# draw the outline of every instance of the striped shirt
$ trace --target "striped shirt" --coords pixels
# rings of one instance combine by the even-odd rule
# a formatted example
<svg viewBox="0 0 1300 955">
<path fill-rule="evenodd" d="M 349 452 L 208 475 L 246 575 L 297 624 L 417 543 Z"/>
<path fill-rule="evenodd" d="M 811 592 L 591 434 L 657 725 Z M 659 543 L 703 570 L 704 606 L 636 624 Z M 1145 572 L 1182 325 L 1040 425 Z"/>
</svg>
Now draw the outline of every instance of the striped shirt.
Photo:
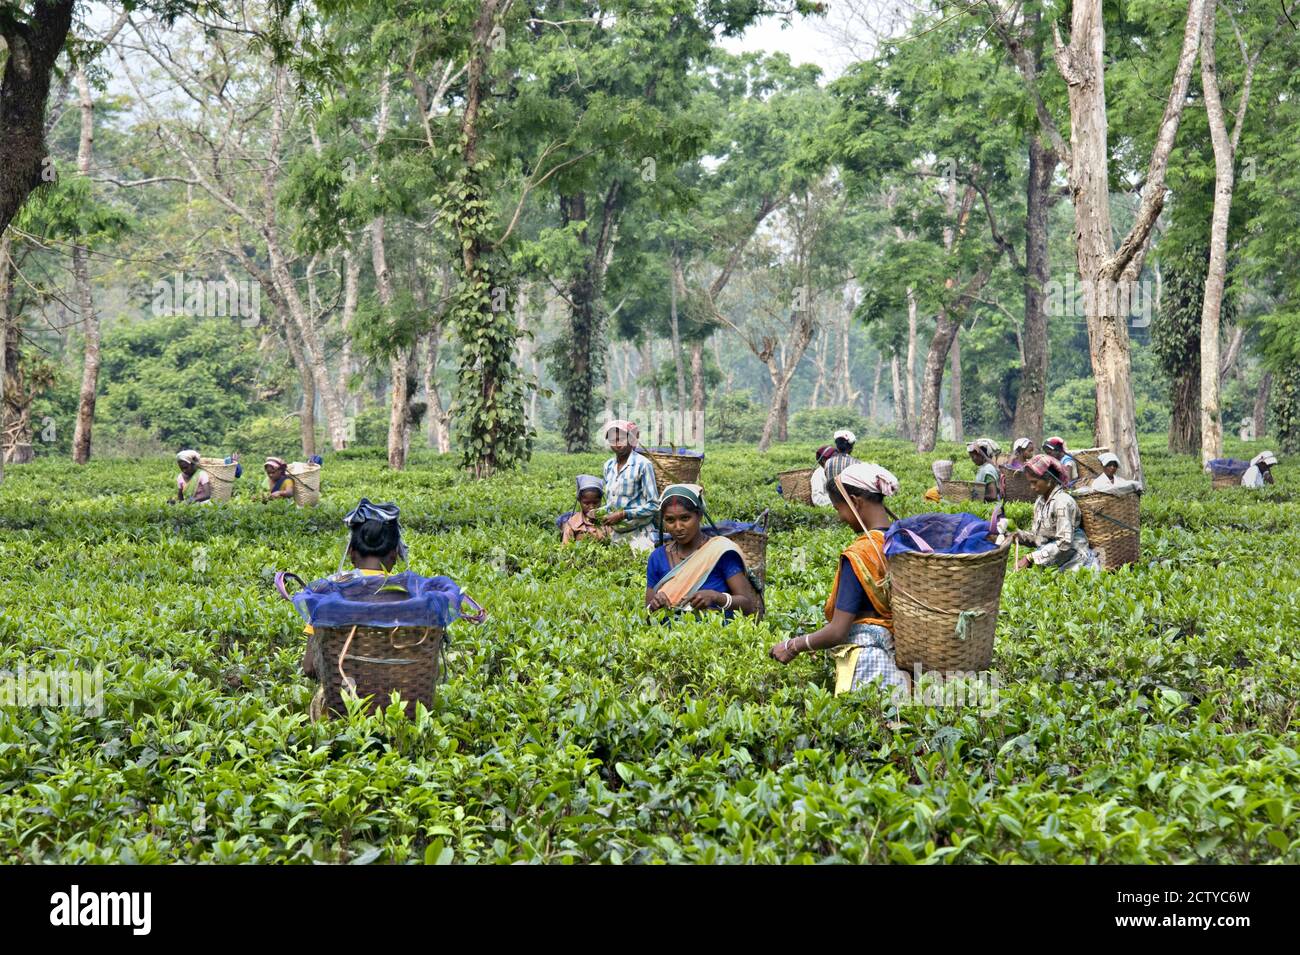
<svg viewBox="0 0 1300 955">
<path fill-rule="evenodd" d="M 648 459 L 634 450 L 629 456 L 625 465 L 619 470 L 617 457 L 612 457 L 605 463 L 603 472 L 605 497 L 609 512 L 624 510 L 628 521 L 636 521 L 652 518 L 658 510 L 658 493 L 653 466 Z"/>
</svg>

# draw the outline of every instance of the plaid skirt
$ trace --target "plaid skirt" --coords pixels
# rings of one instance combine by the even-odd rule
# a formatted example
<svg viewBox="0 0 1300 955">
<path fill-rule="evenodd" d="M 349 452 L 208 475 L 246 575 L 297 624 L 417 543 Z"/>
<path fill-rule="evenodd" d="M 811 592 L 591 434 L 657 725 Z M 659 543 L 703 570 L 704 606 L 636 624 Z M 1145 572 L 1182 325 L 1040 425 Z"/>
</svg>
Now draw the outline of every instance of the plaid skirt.
<svg viewBox="0 0 1300 955">
<path fill-rule="evenodd" d="M 878 680 L 886 686 L 907 686 L 907 674 L 896 666 L 894 639 L 889 629 L 873 624 L 854 624 L 847 633 L 846 643 L 831 649 L 838 662 L 842 658 L 854 657 L 851 685 L 848 690 L 856 690 L 873 680 Z"/>
</svg>

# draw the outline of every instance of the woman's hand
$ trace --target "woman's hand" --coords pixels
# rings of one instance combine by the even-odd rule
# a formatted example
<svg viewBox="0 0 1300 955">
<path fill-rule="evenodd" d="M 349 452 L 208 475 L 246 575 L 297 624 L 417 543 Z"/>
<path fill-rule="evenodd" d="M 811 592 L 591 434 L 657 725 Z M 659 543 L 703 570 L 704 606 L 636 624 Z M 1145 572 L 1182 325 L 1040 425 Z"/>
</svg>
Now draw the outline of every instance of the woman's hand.
<svg viewBox="0 0 1300 955">
<path fill-rule="evenodd" d="M 646 608 L 648 612 L 653 612 L 661 609 L 665 609 L 671 606 L 668 598 L 661 592 L 655 592 L 647 601 Z"/>
<path fill-rule="evenodd" d="M 790 639 L 774 645 L 769 651 L 769 655 L 774 659 L 783 664 L 787 664 L 793 660 L 798 654 L 796 647 L 797 639 Z"/>
<path fill-rule="evenodd" d="M 606 515 L 603 519 L 603 524 L 608 526 L 620 523 L 626 519 L 626 510 L 617 510 Z"/>
<path fill-rule="evenodd" d="M 693 609 L 703 610 L 722 607 L 726 602 L 727 595 L 717 591 L 701 589 L 689 598 L 689 604 Z"/>
</svg>

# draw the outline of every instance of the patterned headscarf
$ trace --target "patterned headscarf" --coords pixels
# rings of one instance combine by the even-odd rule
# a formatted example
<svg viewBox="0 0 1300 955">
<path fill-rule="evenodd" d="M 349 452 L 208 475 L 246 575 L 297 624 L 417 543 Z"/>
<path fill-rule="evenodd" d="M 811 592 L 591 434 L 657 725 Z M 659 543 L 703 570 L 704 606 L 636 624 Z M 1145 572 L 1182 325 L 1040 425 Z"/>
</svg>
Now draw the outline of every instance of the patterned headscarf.
<svg viewBox="0 0 1300 955">
<path fill-rule="evenodd" d="M 626 436 L 628 445 L 633 448 L 639 447 L 639 428 L 637 424 L 629 420 L 619 419 L 612 419 L 605 424 L 602 432 L 607 444 L 610 444 L 609 439 L 610 432 L 615 430 L 623 432 Z"/>
<path fill-rule="evenodd" d="M 278 470 L 285 468 L 288 464 L 281 458 L 272 456 L 265 459 L 264 466 L 270 466 Z"/>
<path fill-rule="evenodd" d="M 197 450 L 188 449 L 178 452 L 176 456 L 178 463 L 189 463 L 197 466 L 200 462 L 200 455 Z"/>
<path fill-rule="evenodd" d="M 824 465 L 827 481 L 832 481 L 849 467 L 855 464 L 860 463 L 856 459 L 849 455 L 837 453 L 828 459 Z"/>
<path fill-rule="evenodd" d="M 824 463 L 827 458 L 837 453 L 837 448 L 832 445 L 826 445 L 818 448 L 815 453 L 815 461 L 820 465 Z"/>
<path fill-rule="evenodd" d="M 981 438 L 967 444 L 966 448 L 968 452 L 978 450 L 983 454 L 986 459 L 991 460 L 1000 450 L 999 444 L 988 438 Z"/>
<path fill-rule="evenodd" d="M 1049 476 L 1061 485 L 1065 485 L 1069 480 L 1067 471 L 1061 462 L 1047 454 L 1037 454 L 1026 463 L 1026 470 L 1030 471 L 1036 477 L 1041 478 Z"/>
<path fill-rule="evenodd" d="M 1066 444 L 1063 438 L 1057 436 L 1053 436 L 1044 441 L 1043 446 L 1045 448 L 1059 448 L 1063 453 L 1066 449 Z"/>
<path fill-rule="evenodd" d="M 1277 459 L 1273 451 L 1264 451 L 1252 458 L 1251 464 L 1257 467 L 1262 464 L 1270 467 L 1277 465 Z"/>
<path fill-rule="evenodd" d="M 1015 440 L 1012 447 L 1013 454 L 1025 449 L 1032 447 L 1033 443 L 1031 439 L 1022 437 Z"/>
<path fill-rule="evenodd" d="M 576 480 L 577 496 L 580 498 L 585 491 L 592 490 L 597 490 L 603 493 L 604 487 L 604 483 L 602 478 L 591 475 L 577 475 Z"/>
<path fill-rule="evenodd" d="M 666 504 L 671 498 L 678 497 L 689 502 L 703 513 L 704 507 L 702 485 L 679 483 L 670 485 L 663 491 L 658 502 L 658 506 L 661 511 Z"/>
<path fill-rule="evenodd" d="M 849 444 L 854 446 L 857 442 L 856 437 L 852 431 L 847 429 L 840 429 L 833 433 L 833 440 L 843 439 Z"/>
</svg>

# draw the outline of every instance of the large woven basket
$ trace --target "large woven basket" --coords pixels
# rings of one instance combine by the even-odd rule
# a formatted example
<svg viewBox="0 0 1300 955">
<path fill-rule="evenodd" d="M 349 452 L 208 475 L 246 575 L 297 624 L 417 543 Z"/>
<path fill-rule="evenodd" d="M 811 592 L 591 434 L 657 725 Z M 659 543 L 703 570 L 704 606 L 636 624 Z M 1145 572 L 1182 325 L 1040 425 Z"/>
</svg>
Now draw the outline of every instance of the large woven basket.
<svg viewBox="0 0 1300 955">
<path fill-rule="evenodd" d="M 365 712 L 388 706 L 391 691 L 399 691 L 408 717 L 414 717 L 417 701 L 432 709 L 438 680 L 440 656 L 445 630 L 438 627 L 407 627 L 389 628 L 356 626 L 331 628 L 316 627 L 316 672 L 324 689 L 323 716 L 345 714 L 343 673 L 355 682 L 355 692 L 359 698 L 372 697 Z"/>
<path fill-rule="evenodd" d="M 1213 490 L 1221 490 L 1241 486 L 1241 475 L 1224 474 L 1226 475 L 1212 475 L 1212 479 L 1211 486 Z"/>
<path fill-rule="evenodd" d="M 238 465 L 234 463 L 227 464 L 222 458 L 204 458 L 200 457 L 200 467 L 210 475 L 212 489 L 211 494 L 212 500 L 219 502 L 227 502 L 231 500 L 236 472 Z"/>
<path fill-rule="evenodd" d="M 748 530 L 726 535 L 741 551 L 745 560 L 746 567 L 765 587 L 766 581 L 766 557 L 768 536 L 766 530 Z"/>
<path fill-rule="evenodd" d="M 923 670 L 978 672 L 991 666 L 997 617 L 1010 542 L 986 553 L 950 555 L 910 552 L 889 557 L 896 660 L 899 667 L 911 671 L 918 663 Z"/>
<path fill-rule="evenodd" d="M 1079 450 L 1070 450 L 1069 453 L 1076 461 L 1079 483 L 1090 483 L 1095 478 L 1102 475 L 1103 471 L 1099 457 L 1110 450 L 1106 447 L 1098 447 Z"/>
<path fill-rule="evenodd" d="M 702 455 L 693 455 L 679 454 L 671 449 L 661 448 L 636 449 L 651 461 L 655 474 L 657 489 L 661 494 L 669 485 L 679 483 L 697 483 L 702 466 L 703 459 Z"/>
<path fill-rule="evenodd" d="M 293 480 L 293 497 L 295 504 L 299 507 L 312 507 L 318 505 L 320 498 L 320 465 L 298 462 L 289 463 L 286 469 L 289 475 Z"/>
<path fill-rule="evenodd" d="M 954 481 L 947 480 L 939 482 L 939 492 L 943 500 L 952 502 L 985 501 L 985 485 L 979 482 L 969 481 Z"/>
<path fill-rule="evenodd" d="M 1140 557 L 1140 495 L 1136 493 L 1118 494 L 1094 492 L 1074 496 L 1080 508 L 1083 528 L 1090 544 L 1099 554 L 1104 569 L 1111 570 L 1127 564 L 1136 563 Z"/>
<path fill-rule="evenodd" d="M 1000 468 L 1003 484 L 1003 499 L 1009 502 L 1034 502 L 1036 496 L 1029 484 L 1029 477 L 1026 471 L 1007 468 Z"/>
<path fill-rule="evenodd" d="M 788 501 L 799 502 L 809 505 L 813 505 L 811 479 L 814 469 L 809 468 L 784 471 L 777 475 L 782 492 L 782 496 Z"/>
</svg>

